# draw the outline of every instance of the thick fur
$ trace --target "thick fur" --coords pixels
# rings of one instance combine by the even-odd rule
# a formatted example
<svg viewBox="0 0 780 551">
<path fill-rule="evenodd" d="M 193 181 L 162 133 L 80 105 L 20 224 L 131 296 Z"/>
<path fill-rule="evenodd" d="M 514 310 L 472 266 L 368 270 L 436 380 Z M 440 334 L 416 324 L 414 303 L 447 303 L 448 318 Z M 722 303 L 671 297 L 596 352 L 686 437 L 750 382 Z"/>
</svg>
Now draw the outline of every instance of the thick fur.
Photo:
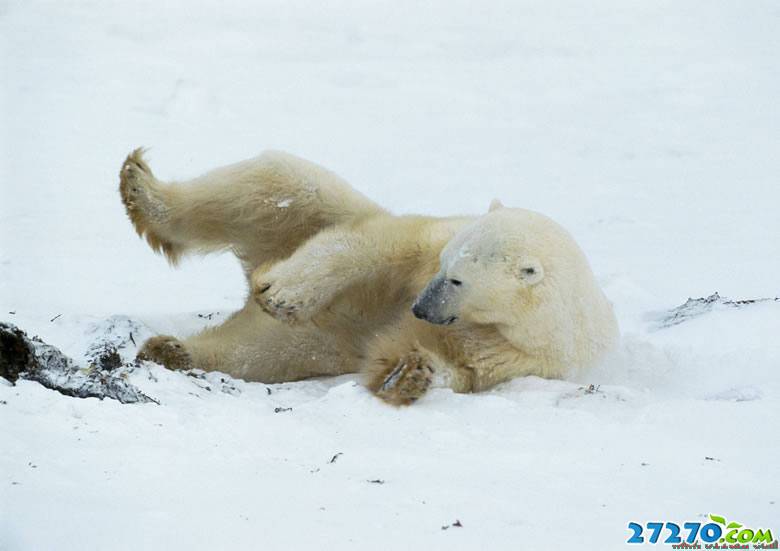
<svg viewBox="0 0 780 551">
<path fill-rule="evenodd" d="M 412 404 L 433 385 L 446 385 L 458 392 L 481 391 L 518 375 L 561 376 L 569 369 L 591 365 L 616 341 L 617 329 L 611 307 L 596 284 L 585 257 L 565 230 L 538 214 L 493 203 L 490 213 L 481 217 L 393 216 L 360 194 L 336 175 L 314 164 L 285 153 L 269 152 L 251 160 L 218 169 L 185 183 L 163 183 L 156 179 L 139 149 L 130 154 L 120 170 L 120 194 L 136 231 L 173 264 L 185 253 L 230 249 L 240 258 L 251 288 L 245 307 L 221 325 L 181 341 L 172 336 L 158 336 L 146 342 L 138 355 L 176 369 L 196 368 L 222 371 L 248 380 L 275 383 L 317 376 L 363 371 L 367 387 L 391 404 Z"/>
</svg>

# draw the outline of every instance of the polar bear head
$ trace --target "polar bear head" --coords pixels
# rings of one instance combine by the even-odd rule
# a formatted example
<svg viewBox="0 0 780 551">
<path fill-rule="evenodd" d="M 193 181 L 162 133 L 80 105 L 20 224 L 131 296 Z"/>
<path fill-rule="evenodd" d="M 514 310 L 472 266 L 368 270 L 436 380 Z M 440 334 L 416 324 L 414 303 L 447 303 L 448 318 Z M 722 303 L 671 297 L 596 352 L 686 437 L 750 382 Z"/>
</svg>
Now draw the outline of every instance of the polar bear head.
<svg viewBox="0 0 780 551">
<path fill-rule="evenodd" d="M 609 323 L 614 323 L 611 307 L 596 283 L 585 256 L 568 232 L 547 217 L 532 211 L 503 207 L 499 204 L 491 206 L 491 210 L 458 231 L 440 253 L 440 270 L 419 295 L 413 306 L 413 315 L 434 324 L 468 323 L 473 324 L 493 324 L 512 341 L 548 347 L 558 337 L 571 341 L 583 326 L 593 326 L 592 318 L 609 317 Z"/>
</svg>

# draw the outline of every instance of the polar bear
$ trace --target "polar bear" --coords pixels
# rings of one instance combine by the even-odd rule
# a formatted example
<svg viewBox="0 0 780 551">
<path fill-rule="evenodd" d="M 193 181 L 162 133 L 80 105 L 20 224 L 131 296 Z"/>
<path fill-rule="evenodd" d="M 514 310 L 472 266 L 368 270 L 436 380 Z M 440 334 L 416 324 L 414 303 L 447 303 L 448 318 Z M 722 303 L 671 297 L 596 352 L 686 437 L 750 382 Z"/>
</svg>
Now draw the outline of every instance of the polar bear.
<svg viewBox="0 0 780 551">
<path fill-rule="evenodd" d="M 544 215 L 494 202 L 486 215 L 475 217 L 394 216 L 359 193 L 338 176 L 313 163 L 282 152 L 267 152 L 251 160 L 214 170 L 190 181 L 164 183 L 155 178 L 140 149 L 129 154 L 120 171 L 120 195 L 136 231 L 174 265 L 183 254 L 230 249 L 242 263 L 250 290 L 245 305 L 221 325 L 182 340 L 162 334 L 144 343 L 138 356 L 177 369 L 218 370 L 246 380 L 273 383 L 362 371 L 366 386 L 389 404 L 408 405 L 420 398 L 434 383 L 461 392 L 481 391 L 517 376 L 559 377 L 597 362 L 617 341 L 618 329 L 612 307 L 598 286 L 584 254 L 565 230 Z"/>
</svg>

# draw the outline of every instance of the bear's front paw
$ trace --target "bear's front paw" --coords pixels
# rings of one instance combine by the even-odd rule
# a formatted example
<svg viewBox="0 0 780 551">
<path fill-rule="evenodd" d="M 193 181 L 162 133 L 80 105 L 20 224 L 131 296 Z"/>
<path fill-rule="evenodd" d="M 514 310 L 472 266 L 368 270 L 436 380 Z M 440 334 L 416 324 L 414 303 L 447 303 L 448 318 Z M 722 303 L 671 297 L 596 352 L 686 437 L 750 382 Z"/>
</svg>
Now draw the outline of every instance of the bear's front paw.
<svg viewBox="0 0 780 551">
<path fill-rule="evenodd" d="M 428 358 L 424 355 L 417 351 L 412 351 L 398 361 L 394 368 L 387 373 L 381 385 L 376 391 L 377 396 L 389 403 L 396 405 L 409 405 L 424 395 L 431 385 L 434 371 Z"/>
<path fill-rule="evenodd" d="M 256 279 L 253 285 L 253 297 L 263 310 L 278 320 L 289 323 L 293 323 L 310 320 L 319 310 L 322 303 L 320 295 L 314 287 L 306 283 L 293 285 L 281 285 L 267 277 Z"/>
<path fill-rule="evenodd" d="M 175 337 L 165 335 L 161 335 L 148 339 L 137 354 L 138 359 L 150 361 L 157 363 L 173 370 L 184 370 L 192 368 L 192 359 L 189 353 L 181 342 Z"/>
</svg>

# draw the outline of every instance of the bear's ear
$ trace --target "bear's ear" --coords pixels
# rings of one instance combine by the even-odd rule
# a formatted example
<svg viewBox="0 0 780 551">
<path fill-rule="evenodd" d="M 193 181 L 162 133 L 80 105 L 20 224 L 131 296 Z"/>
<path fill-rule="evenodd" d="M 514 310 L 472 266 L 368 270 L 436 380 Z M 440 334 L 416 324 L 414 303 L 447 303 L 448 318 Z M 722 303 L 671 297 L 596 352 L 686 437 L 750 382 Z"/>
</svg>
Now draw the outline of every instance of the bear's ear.
<svg viewBox="0 0 780 551">
<path fill-rule="evenodd" d="M 519 264 L 519 277 L 529 286 L 539 283 L 544 277 L 544 269 L 541 263 L 536 257 L 526 256 L 520 259 Z"/>
<path fill-rule="evenodd" d="M 504 206 L 501 201 L 497 198 L 494 198 L 491 202 L 489 207 L 489 211 L 487 212 L 492 212 L 499 209 L 504 208 Z"/>
</svg>

